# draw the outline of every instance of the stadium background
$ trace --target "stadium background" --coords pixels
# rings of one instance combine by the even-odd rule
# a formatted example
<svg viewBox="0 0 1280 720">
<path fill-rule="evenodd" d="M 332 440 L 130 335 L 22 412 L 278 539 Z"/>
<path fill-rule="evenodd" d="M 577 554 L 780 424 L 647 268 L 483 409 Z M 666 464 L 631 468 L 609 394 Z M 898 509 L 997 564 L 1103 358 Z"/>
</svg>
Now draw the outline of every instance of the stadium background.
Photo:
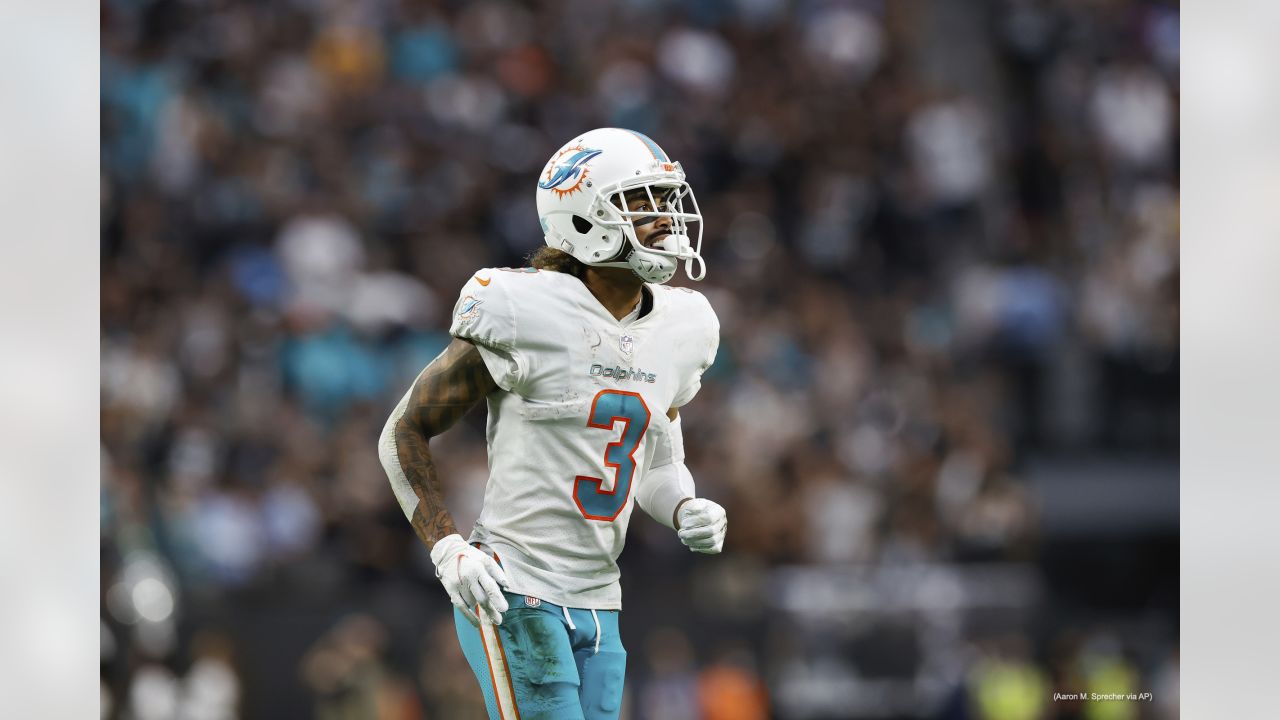
<svg viewBox="0 0 1280 720">
<path fill-rule="evenodd" d="M 378 465 L 373 440 L 410 378 L 446 344 L 447 316 L 460 285 L 480 266 L 518 264 L 540 241 L 533 205 L 534 176 L 561 142 L 585 128 L 615 124 L 648 133 L 685 165 L 707 219 L 708 294 L 724 325 L 720 356 L 685 416 L 689 455 L 701 491 L 728 507 L 731 533 L 721 557 L 692 557 L 667 530 L 638 513 L 623 558 L 629 718 L 1168 718 L 1177 716 L 1178 5 L 1134 0 L 831 1 L 729 0 L 530 3 L 387 0 L 184 1 L 107 0 L 102 5 L 102 681 L 105 718 L 471 718 L 480 698 L 454 641 L 447 602 Z M 481 411 L 434 444 L 460 528 L 475 519 L 485 472 Z M 1051 692 L 1152 692 L 1146 703 L 1052 702 Z"/>
</svg>

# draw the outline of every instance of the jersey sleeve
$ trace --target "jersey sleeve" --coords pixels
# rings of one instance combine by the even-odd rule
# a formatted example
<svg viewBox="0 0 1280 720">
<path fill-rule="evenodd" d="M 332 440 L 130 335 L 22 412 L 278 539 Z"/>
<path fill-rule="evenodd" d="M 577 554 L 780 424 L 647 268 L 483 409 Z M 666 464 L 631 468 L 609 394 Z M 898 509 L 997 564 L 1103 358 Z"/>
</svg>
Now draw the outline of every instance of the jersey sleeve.
<svg viewBox="0 0 1280 720">
<path fill-rule="evenodd" d="M 524 380 L 526 363 L 519 349 L 518 323 L 508 284 L 500 272 L 490 269 L 478 271 L 463 287 L 453 311 L 449 333 L 454 337 L 472 342 L 477 348 L 496 384 L 505 391 L 512 391 Z"/>
<path fill-rule="evenodd" d="M 694 369 L 682 383 L 671 406 L 679 408 L 691 401 L 700 389 L 703 372 L 713 364 L 717 353 L 720 337 L 718 319 L 707 300 L 699 295 L 703 306 L 703 318 L 699 325 L 699 330 L 696 334 L 697 340 L 691 346 L 691 352 L 695 353 Z"/>
</svg>

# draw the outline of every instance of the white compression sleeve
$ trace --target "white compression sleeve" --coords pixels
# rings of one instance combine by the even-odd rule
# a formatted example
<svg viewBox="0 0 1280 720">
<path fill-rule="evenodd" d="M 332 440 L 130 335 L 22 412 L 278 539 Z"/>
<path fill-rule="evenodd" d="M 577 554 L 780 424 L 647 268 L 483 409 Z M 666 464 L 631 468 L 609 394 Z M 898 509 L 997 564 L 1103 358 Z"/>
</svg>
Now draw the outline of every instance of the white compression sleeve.
<svg viewBox="0 0 1280 720">
<path fill-rule="evenodd" d="M 644 477 L 637 495 L 637 502 L 646 513 L 667 527 L 675 529 L 674 512 L 681 501 L 696 497 L 694 482 L 691 474 L 683 462 L 678 462 L 651 469 Z"/>
<path fill-rule="evenodd" d="M 659 446 L 654 458 L 654 464 L 643 477 L 636 495 L 637 502 L 644 511 L 660 523 L 674 529 L 674 511 L 683 499 L 696 497 L 694 481 L 684 462 L 684 452 L 680 416 L 669 424 L 666 434 L 659 435 Z"/>
<path fill-rule="evenodd" d="M 399 459 L 395 433 L 397 425 L 405 413 L 412 390 L 411 386 L 389 417 L 380 436 L 378 444 L 378 453 L 380 461 L 387 475 L 398 502 L 407 519 L 412 520 L 413 514 L 419 503 L 419 499 L 407 479 Z"/>
</svg>

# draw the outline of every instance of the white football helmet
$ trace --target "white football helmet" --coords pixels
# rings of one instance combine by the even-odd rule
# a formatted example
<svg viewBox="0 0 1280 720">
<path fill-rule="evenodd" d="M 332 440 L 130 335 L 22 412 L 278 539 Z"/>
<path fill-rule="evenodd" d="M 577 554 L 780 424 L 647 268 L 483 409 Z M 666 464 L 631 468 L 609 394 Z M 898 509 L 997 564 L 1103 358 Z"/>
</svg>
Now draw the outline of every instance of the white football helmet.
<svg viewBox="0 0 1280 720">
<path fill-rule="evenodd" d="M 584 133 L 567 143 L 550 158 L 538 181 L 537 208 L 546 244 L 566 252 L 589 266 L 630 268 L 646 282 L 665 283 L 674 276 L 680 260 L 685 261 L 685 273 L 695 282 L 705 277 L 705 264 L 701 257 L 702 219 L 694 196 L 679 162 L 673 162 L 653 140 L 638 132 L 616 128 L 601 128 Z M 636 237 L 633 220 L 640 218 L 669 217 L 672 231 L 658 242 L 658 247 L 644 247 Z M 649 197 L 649 210 L 629 212 L 624 193 L 643 188 Z M 695 260 L 699 268 L 695 276 L 693 269 Z M 696 237 L 689 232 L 696 225 Z"/>
</svg>

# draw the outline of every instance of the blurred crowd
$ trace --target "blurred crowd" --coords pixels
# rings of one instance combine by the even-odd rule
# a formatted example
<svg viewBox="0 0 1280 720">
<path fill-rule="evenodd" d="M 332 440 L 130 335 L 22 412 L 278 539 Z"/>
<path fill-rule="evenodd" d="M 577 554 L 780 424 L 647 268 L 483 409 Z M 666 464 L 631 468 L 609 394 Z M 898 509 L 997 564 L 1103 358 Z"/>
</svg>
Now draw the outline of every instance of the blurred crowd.
<svg viewBox="0 0 1280 720">
<path fill-rule="evenodd" d="M 1047 618 L 1037 506 L 1025 478 L 1028 458 L 1084 454 L 1176 458 L 1178 345 L 1178 7 L 1158 0 L 654 0 L 527 2 L 504 0 L 104 0 L 102 7 L 101 341 L 103 712 L 109 718 L 468 718 L 482 715 L 479 692 L 455 645 L 446 597 L 392 495 L 374 449 L 383 420 L 418 371 L 447 344 L 448 315 L 461 285 L 480 266 L 518 266 L 541 242 L 534 204 L 535 174 L 564 140 L 587 128 L 622 125 L 648 134 L 684 165 L 706 218 L 707 294 L 723 322 L 720 354 L 685 416 L 686 445 L 700 492 L 727 506 L 731 531 L 722 557 L 690 558 L 666 529 L 637 515 L 623 560 L 629 718 L 761 718 L 765 717 L 1162 718 L 1177 717 L 1176 606 L 1159 608 L 1164 625 L 1100 610 Z M 454 515 L 464 533 L 477 514 L 486 473 L 482 411 L 434 443 Z M 786 573 L 805 573 L 828 630 L 778 598 Z M 1099 688 L 1155 693 L 1149 703 L 1053 702 L 1052 693 Z M 984 606 L 974 571 L 1031 578 Z"/>
</svg>

